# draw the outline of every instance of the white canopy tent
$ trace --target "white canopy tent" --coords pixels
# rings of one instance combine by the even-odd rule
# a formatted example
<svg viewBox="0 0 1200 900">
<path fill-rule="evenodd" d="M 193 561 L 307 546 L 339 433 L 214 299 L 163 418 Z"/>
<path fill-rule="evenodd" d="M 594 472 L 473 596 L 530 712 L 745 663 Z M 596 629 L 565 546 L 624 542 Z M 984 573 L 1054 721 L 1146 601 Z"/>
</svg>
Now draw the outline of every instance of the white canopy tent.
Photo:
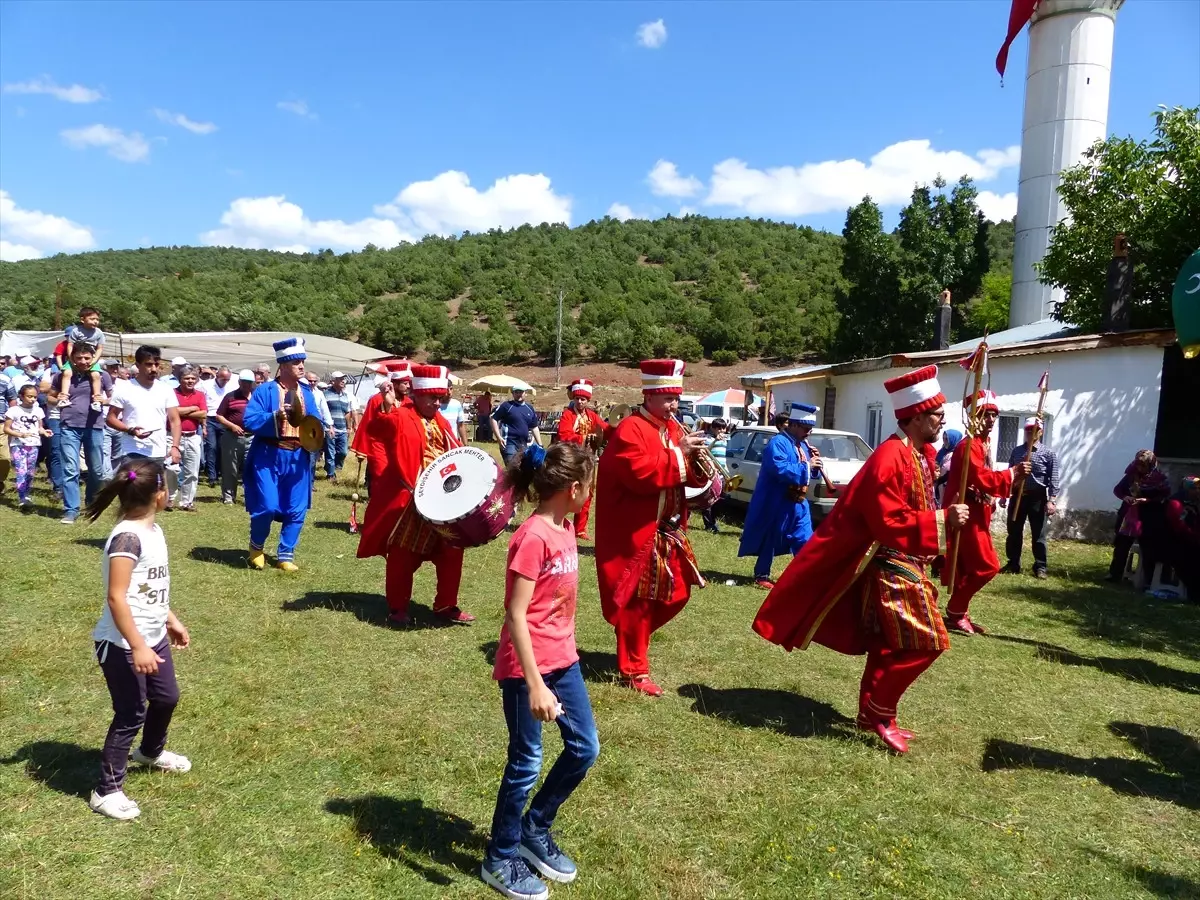
<svg viewBox="0 0 1200 900">
<path fill-rule="evenodd" d="M 104 358 L 117 358 L 131 364 L 137 347 L 148 344 L 160 347 L 164 361 L 181 355 L 190 363 L 202 365 L 228 365 L 234 369 L 247 368 L 260 363 L 274 364 L 273 342 L 294 335 L 286 332 L 238 332 L 148 333 L 135 334 L 105 331 Z M 356 374 L 366 363 L 392 355 L 371 347 L 342 339 L 305 334 L 308 369 L 317 371 L 323 378 L 335 369 L 350 370 L 347 374 Z M 12 355 L 25 350 L 38 357 L 49 357 L 62 337 L 62 332 L 4 330 L 0 336 L 0 355 Z"/>
</svg>

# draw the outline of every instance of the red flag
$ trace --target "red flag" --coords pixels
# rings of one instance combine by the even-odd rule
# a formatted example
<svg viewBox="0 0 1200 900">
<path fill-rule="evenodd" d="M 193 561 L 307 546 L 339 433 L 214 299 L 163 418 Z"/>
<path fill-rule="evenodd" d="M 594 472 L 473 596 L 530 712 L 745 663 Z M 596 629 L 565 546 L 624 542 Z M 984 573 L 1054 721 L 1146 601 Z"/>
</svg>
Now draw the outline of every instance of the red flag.
<svg viewBox="0 0 1200 900">
<path fill-rule="evenodd" d="M 964 370 L 971 371 L 974 369 L 979 356 L 982 345 L 979 346 L 966 358 L 959 360 L 959 364 Z"/>
<path fill-rule="evenodd" d="M 1007 36 L 996 58 L 996 69 L 1003 79 L 1007 63 L 1009 49 L 1011 44 L 1031 18 L 1040 0 L 1012 0 Z"/>
<path fill-rule="evenodd" d="M 1039 391 L 1046 391 L 1048 388 L 1049 376 L 1049 372 L 1047 369 L 1041 377 L 1038 383 L 1038 387 Z"/>
</svg>

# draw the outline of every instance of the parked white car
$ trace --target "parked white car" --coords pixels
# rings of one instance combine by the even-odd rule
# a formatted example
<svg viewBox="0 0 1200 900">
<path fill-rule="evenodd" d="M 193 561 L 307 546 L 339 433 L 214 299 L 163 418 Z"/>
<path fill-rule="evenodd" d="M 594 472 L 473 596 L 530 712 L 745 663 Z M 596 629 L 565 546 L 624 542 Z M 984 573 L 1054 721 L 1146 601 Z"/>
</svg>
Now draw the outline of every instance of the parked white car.
<svg viewBox="0 0 1200 900">
<path fill-rule="evenodd" d="M 742 426 L 737 429 L 729 439 L 727 450 L 726 465 L 730 475 L 741 475 L 743 480 L 738 489 L 727 495 L 733 502 L 748 505 L 755 488 L 761 464 L 762 455 L 768 441 L 779 432 L 772 426 Z M 856 474 L 872 451 L 870 447 L 857 433 L 819 429 L 812 430 L 807 439 L 808 443 L 820 453 L 828 476 L 835 488 L 842 488 Z M 814 523 L 820 520 L 834 505 L 836 498 L 828 494 L 823 480 L 817 475 L 810 484 L 808 496 Z"/>
</svg>

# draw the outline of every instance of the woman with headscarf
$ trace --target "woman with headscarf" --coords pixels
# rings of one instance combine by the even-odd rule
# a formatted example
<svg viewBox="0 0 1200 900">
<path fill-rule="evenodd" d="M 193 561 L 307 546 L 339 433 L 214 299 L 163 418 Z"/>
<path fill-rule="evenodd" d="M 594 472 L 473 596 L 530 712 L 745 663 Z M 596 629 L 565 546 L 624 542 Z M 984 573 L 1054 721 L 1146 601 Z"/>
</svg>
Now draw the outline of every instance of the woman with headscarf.
<svg viewBox="0 0 1200 900">
<path fill-rule="evenodd" d="M 1165 557 L 1186 589 L 1192 602 L 1200 602 L 1200 476 L 1190 475 L 1184 478 L 1181 489 L 1169 499 L 1165 507 L 1166 541 L 1166 552 Z"/>
<path fill-rule="evenodd" d="M 1141 449 L 1126 469 L 1123 477 L 1114 488 L 1114 495 L 1122 501 L 1117 517 L 1113 554 L 1107 581 L 1120 582 L 1124 573 L 1130 548 L 1136 540 L 1141 549 L 1141 568 L 1148 580 L 1152 576 L 1156 563 L 1162 560 L 1165 552 L 1165 534 L 1164 505 L 1171 495 L 1170 483 L 1165 474 L 1157 465 L 1157 458 L 1153 450 Z"/>
<path fill-rule="evenodd" d="M 941 505 L 944 495 L 949 475 L 953 451 L 962 439 L 964 435 L 960 430 L 948 429 L 943 433 L 942 445 L 936 456 L 936 463 L 938 476 L 935 482 L 935 492 L 937 503 Z"/>
</svg>

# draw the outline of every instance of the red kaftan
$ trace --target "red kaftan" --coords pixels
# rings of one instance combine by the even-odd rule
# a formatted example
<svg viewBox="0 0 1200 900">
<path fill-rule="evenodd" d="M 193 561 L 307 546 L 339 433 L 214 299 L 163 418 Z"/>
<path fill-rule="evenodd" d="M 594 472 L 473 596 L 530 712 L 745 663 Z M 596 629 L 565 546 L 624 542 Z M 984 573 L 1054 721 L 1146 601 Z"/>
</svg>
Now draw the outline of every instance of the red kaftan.
<svg viewBox="0 0 1200 900">
<path fill-rule="evenodd" d="M 567 405 L 558 424 L 557 436 L 559 441 L 581 444 L 586 446 L 586 439 L 593 434 L 601 435 L 600 443 L 606 442 L 613 429 L 592 409 L 586 409 L 582 416 L 576 411 L 573 405 Z M 581 510 L 574 516 L 574 528 L 576 535 L 586 535 L 593 496 L 590 492 L 588 498 Z"/>
</svg>

